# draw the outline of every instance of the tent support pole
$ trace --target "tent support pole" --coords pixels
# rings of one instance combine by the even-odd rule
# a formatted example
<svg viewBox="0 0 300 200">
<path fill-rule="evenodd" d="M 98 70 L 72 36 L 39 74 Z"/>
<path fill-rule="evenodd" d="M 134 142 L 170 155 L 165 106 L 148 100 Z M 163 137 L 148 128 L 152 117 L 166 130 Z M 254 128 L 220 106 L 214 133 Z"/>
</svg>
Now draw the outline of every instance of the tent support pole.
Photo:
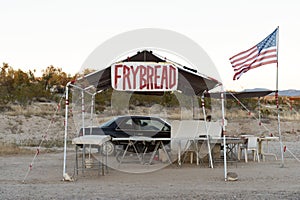
<svg viewBox="0 0 300 200">
<path fill-rule="evenodd" d="M 210 144 L 210 139 L 208 133 L 208 127 L 206 117 L 205 105 L 204 100 L 204 95 L 202 95 L 201 100 L 202 104 L 202 108 L 204 117 L 205 125 L 206 132 L 207 144 L 208 152 L 209 156 L 210 166 L 212 168 L 214 168 L 213 163 Z"/>
<path fill-rule="evenodd" d="M 66 173 L 66 155 L 67 143 L 67 139 L 68 123 L 68 115 L 69 99 L 69 86 L 71 83 L 72 82 L 68 82 L 66 86 L 65 101 L 65 125 L 64 142 L 64 149 L 63 166 L 63 177 L 65 177 Z"/>
<path fill-rule="evenodd" d="M 226 137 L 225 120 L 225 116 L 224 99 L 224 89 L 222 85 L 221 99 L 222 105 L 222 122 L 223 138 L 223 146 L 224 162 L 224 173 L 225 181 L 227 181 L 227 163 L 226 150 L 227 152 L 226 147 Z"/>
<path fill-rule="evenodd" d="M 81 90 L 82 98 L 82 112 L 84 112 L 84 91 L 88 90 L 89 89 L 94 86 L 90 86 L 86 88 L 82 88 L 73 84 L 75 82 L 73 81 L 69 82 L 68 82 L 66 86 L 65 109 L 65 125 L 64 142 L 64 148 L 63 165 L 63 176 L 64 180 L 66 176 L 67 175 L 66 170 L 66 157 L 67 143 L 68 125 L 68 117 L 69 99 L 69 86 L 71 86 L 80 90 Z M 83 135 L 85 135 L 84 122 L 84 113 L 82 114 L 83 126 Z"/>
</svg>

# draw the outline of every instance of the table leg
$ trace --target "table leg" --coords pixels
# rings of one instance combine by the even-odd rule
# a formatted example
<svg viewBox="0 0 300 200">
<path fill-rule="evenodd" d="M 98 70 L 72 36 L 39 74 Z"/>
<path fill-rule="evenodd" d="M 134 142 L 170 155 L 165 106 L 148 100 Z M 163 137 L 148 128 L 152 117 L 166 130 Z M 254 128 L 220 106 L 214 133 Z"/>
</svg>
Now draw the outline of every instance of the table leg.
<svg viewBox="0 0 300 200">
<path fill-rule="evenodd" d="M 162 141 L 160 141 L 160 143 L 162 147 L 162 148 L 164 151 L 167 157 L 170 164 L 172 164 L 171 158 L 170 157 Z"/>
<path fill-rule="evenodd" d="M 260 142 L 261 144 L 259 146 L 259 152 L 260 154 L 263 159 L 263 161 L 265 161 L 265 157 L 268 156 L 274 156 L 275 160 L 277 160 L 277 158 L 276 154 L 272 153 L 270 153 L 269 148 L 268 142 L 270 141 L 266 140 L 267 145 L 266 149 L 267 147 L 267 152 L 263 152 L 263 145 L 261 140 Z"/>
<path fill-rule="evenodd" d="M 82 153 L 82 174 L 84 174 L 85 166 L 85 144 L 83 144 Z"/>
<path fill-rule="evenodd" d="M 149 163 L 150 164 L 152 164 L 153 159 L 160 145 L 160 144 L 158 141 L 153 152 L 150 158 Z"/>
<path fill-rule="evenodd" d="M 178 146 L 178 164 L 180 167 L 182 163 L 181 162 L 181 142 L 179 139 Z"/>
<path fill-rule="evenodd" d="M 78 177 L 78 147 L 76 144 L 75 151 L 76 153 L 75 158 L 75 168 L 76 174 Z"/>
<path fill-rule="evenodd" d="M 262 157 L 264 161 L 263 153 L 262 140 L 259 140 L 258 145 L 258 154 L 261 159 Z"/>
<path fill-rule="evenodd" d="M 99 152 L 101 156 L 102 160 L 101 158 L 101 166 L 102 176 L 106 175 L 105 174 L 104 167 L 104 155 L 101 155 L 101 150 L 99 150 Z M 106 153 L 107 155 L 107 150 Z M 99 149 L 100 149 L 100 148 L 99 147 Z"/>
<path fill-rule="evenodd" d="M 130 142 L 129 142 L 126 147 L 122 156 L 119 162 L 121 163 L 119 164 L 121 164 L 125 156 L 130 145 Z"/>
<path fill-rule="evenodd" d="M 199 164 L 199 154 L 198 141 L 194 141 L 195 148 L 196 152 L 196 163 L 198 167 Z"/>
<path fill-rule="evenodd" d="M 132 142 L 132 145 L 137 156 L 140 162 L 142 163 L 143 161 L 140 156 L 139 153 L 136 148 L 134 142 Z"/>
</svg>

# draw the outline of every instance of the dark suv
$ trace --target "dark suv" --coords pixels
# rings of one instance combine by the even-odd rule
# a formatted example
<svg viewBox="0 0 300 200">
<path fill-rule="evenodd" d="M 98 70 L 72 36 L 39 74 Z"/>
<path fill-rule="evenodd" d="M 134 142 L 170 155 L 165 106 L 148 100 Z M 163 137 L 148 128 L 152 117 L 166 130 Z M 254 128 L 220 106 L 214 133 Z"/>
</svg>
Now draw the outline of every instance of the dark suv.
<svg viewBox="0 0 300 200">
<path fill-rule="evenodd" d="M 120 116 L 112 119 L 103 124 L 98 127 L 85 127 L 85 135 L 109 135 L 113 138 L 125 138 L 133 136 L 140 136 L 158 138 L 171 138 L 171 125 L 162 119 L 157 117 L 143 116 Z M 115 145 L 123 145 L 124 149 L 128 143 L 127 139 L 126 141 L 113 141 L 106 144 L 106 149 L 108 154 L 113 154 L 115 150 Z M 138 151 L 142 152 L 146 147 L 148 151 L 153 151 L 156 144 L 155 142 L 139 142 L 135 145 Z M 83 129 L 81 129 L 79 135 L 83 135 Z M 164 141 L 164 144 L 168 144 L 170 141 Z"/>
</svg>

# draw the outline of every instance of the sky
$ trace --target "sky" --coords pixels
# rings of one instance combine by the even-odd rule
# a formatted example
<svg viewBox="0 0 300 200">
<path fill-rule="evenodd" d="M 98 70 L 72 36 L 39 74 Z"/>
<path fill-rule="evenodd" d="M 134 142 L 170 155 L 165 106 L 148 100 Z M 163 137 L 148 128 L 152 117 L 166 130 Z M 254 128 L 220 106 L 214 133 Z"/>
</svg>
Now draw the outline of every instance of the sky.
<svg viewBox="0 0 300 200">
<path fill-rule="evenodd" d="M 26 71 L 35 69 L 39 75 L 42 70 L 51 65 L 62 68 L 67 73 L 74 74 L 80 70 L 83 63 L 95 48 L 114 36 L 129 31 L 142 28 L 157 28 L 175 31 L 186 36 L 201 46 L 211 58 L 219 72 L 226 90 L 232 90 L 239 91 L 252 88 L 261 88 L 276 89 L 276 64 L 267 65 L 249 71 L 236 81 L 232 80 L 234 74 L 229 61 L 230 57 L 257 44 L 276 29 L 279 25 L 278 70 L 278 90 L 289 89 L 300 89 L 298 56 L 300 40 L 300 2 L 296 0 L 243 0 L 213 0 L 209 1 L 195 0 L 180 1 L 176 0 L 157 0 L 145 1 L 135 0 L 85 1 L 67 0 L 63 1 L 57 0 L 46 1 L 30 0 L 0 0 L 0 22 L 1 26 L 0 41 L 0 63 L 7 63 L 15 69 Z"/>
</svg>

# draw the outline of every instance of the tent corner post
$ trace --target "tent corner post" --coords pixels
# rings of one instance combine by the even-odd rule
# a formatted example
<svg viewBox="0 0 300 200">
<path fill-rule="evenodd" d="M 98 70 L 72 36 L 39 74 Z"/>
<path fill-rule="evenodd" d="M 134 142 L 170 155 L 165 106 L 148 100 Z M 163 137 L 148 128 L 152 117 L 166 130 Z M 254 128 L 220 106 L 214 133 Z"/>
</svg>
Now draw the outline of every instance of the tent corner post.
<svg viewBox="0 0 300 200">
<path fill-rule="evenodd" d="M 224 89 L 222 84 L 221 98 L 222 108 L 222 130 L 224 134 L 226 132 L 225 125 L 225 113 L 224 96 Z M 227 180 L 227 165 L 226 144 L 226 136 L 227 135 L 223 134 L 223 144 L 224 148 L 223 146 L 224 162 L 224 176 L 226 182 Z"/>
<path fill-rule="evenodd" d="M 214 168 L 212 155 L 211 151 L 210 140 L 208 131 L 208 127 L 206 114 L 205 108 L 204 93 L 207 91 L 205 90 L 201 96 L 201 105 L 203 113 L 205 125 L 206 136 L 207 140 L 207 144 L 209 157 L 210 167 L 213 168 Z"/>
<path fill-rule="evenodd" d="M 64 126 L 65 124 L 64 137 L 64 151 L 63 155 L 64 153 L 63 160 L 63 178 L 65 177 L 66 173 L 66 155 L 67 143 L 67 139 L 68 123 L 68 112 L 69 100 L 68 95 L 69 97 L 69 86 L 70 86 L 72 82 L 68 82 L 66 85 L 65 100 L 65 121 Z"/>
</svg>

